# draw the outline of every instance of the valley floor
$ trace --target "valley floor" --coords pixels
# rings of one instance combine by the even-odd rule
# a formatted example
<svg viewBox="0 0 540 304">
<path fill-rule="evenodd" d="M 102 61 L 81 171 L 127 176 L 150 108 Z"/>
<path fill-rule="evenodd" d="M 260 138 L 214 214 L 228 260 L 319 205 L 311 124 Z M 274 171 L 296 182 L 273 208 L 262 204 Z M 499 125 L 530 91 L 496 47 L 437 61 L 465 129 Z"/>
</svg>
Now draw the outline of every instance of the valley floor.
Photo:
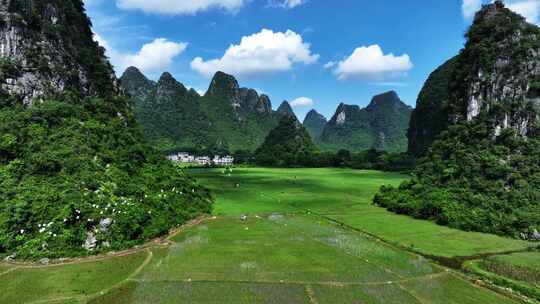
<svg viewBox="0 0 540 304">
<path fill-rule="evenodd" d="M 398 185 L 406 176 L 381 172 L 332 169 L 274 169 L 250 168 L 233 170 L 230 175 L 218 169 L 195 169 L 190 171 L 200 183 L 210 188 L 216 198 L 215 217 L 190 226 L 170 237 L 168 245 L 157 245 L 135 250 L 131 254 L 66 265 L 34 267 L 0 264 L 0 303 L 310 303 L 409 303 L 430 304 L 521 303 L 516 299 L 510 298 L 473 283 L 470 277 L 459 272 L 434 263 L 432 259 L 451 266 L 464 262 L 476 263 L 483 259 L 517 264 L 529 270 L 526 274 L 536 286 L 540 271 L 539 252 L 532 252 L 503 255 L 510 252 L 524 251 L 535 244 L 483 234 L 463 232 L 393 214 L 371 204 L 371 198 L 382 184 Z M 526 265 L 518 264 L 527 259 Z"/>
</svg>

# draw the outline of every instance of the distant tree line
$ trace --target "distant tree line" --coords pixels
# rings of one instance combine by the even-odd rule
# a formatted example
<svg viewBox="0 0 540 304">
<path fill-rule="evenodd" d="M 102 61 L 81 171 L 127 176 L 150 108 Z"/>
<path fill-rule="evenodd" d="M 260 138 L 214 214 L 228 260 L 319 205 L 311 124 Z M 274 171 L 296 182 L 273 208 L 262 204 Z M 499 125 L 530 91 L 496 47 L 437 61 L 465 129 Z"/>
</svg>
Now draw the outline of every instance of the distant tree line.
<svg viewBox="0 0 540 304">
<path fill-rule="evenodd" d="M 415 159 L 412 155 L 405 153 L 390 153 L 373 149 L 360 152 L 352 152 L 343 149 L 336 152 L 330 151 L 317 151 L 310 153 L 305 153 L 284 158 L 276 158 L 272 159 L 266 158 L 260 159 L 253 153 L 243 150 L 237 151 L 232 154 L 235 159 L 235 164 L 242 165 L 253 165 L 273 167 L 282 167 L 286 168 L 291 167 L 307 167 L 312 168 L 325 167 L 348 168 L 369 170 L 368 169 L 385 171 L 400 172 L 408 172 L 413 170 L 415 165 Z"/>
</svg>

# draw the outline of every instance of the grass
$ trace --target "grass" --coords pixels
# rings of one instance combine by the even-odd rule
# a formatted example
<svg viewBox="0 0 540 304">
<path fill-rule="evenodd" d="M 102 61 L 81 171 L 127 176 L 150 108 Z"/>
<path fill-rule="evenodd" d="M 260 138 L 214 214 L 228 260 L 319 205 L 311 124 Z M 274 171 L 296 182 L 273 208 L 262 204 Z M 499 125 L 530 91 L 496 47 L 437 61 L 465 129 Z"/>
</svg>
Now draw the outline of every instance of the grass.
<svg viewBox="0 0 540 304">
<path fill-rule="evenodd" d="M 526 264 L 527 260 L 531 259 L 536 260 L 533 253 L 525 253 L 521 254 L 514 254 L 506 256 L 500 256 L 492 257 L 482 260 L 475 260 L 466 262 L 464 267 L 468 272 L 472 273 L 490 284 L 494 284 L 517 292 L 530 298 L 540 301 L 540 273 L 534 263 L 537 261 L 533 261 L 532 264 Z M 519 259 L 522 255 L 523 260 Z"/>
<path fill-rule="evenodd" d="M 342 303 L 365 304 L 377 304 L 381 303 L 388 304 L 422 304 L 418 301 L 409 293 L 400 288 L 397 284 L 380 284 L 378 285 L 354 286 L 319 286 L 313 287 L 314 293 L 320 304 L 321 303 Z"/>
<path fill-rule="evenodd" d="M 491 260 L 500 263 L 506 264 L 518 267 L 526 268 L 536 272 L 540 273 L 540 252 L 536 251 L 532 252 L 526 252 L 510 254 L 511 255 L 495 256 L 490 259 Z"/>
<path fill-rule="evenodd" d="M 212 189 L 217 200 L 215 212 L 218 217 L 193 226 L 188 226 L 170 239 L 171 245 L 150 247 L 151 252 L 68 265 L 40 267 L 22 267 L 6 273 L 10 265 L 0 265 L 0 303 L 159 303 L 247 303 L 308 303 L 360 303 L 365 304 L 394 303 L 435 304 L 516 303 L 489 290 L 478 287 L 420 256 L 382 242 L 379 237 L 406 247 L 412 243 L 422 251 L 449 256 L 524 248 L 527 243 L 481 234 L 471 234 L 392 214 L 371 204 L 371 198 L 381 184 L 399 184 L 405 176 L 378 172 L 331 169 L 300 169 L 288 170 L 255 169 L 236 169 L 231 176 L 224 175 L 220 169 L 190 169 L 200 182 Z M 318 213 L 378 236 L 373 237 L 324 219 Z M 239 219 L 242 214 L 249 215 L 246 221 Z"/>
<path fill-rule="evenodd" d="M 424 279 L 406 282 L 400 285 L 412 294 L 423 303 L 444 304 L 465 304 L 488 303 L 506 304 L 515 302 L 495 293 L 490 292 L 486 292 L 478 287 L 471 287 L 470 283 L 462 280 L 453 275 L 447 275 L 432 279 Z"/>
<path fill-rule="evenodd" d="M 141 265 L 147 254 L 142 253 L 134 255 L 109 259 L 102 261 L 81 263 L 70 265 L 43 267 L 24 268 L 19 268 L 0 277 L 0 303 L 27 303 L 35 301 L 43 301 L 64 298 L 78 298 L 91 295 L 112 286 L 125 279 Z"/>
<path fill-rule="evenodd" d="M 199 304 L 217 303 L 224 304 L 278 304 L 287 303 L 310 304 L 309 299 L 305 292 L 304 287 L 300 285 L 282 284 L 247 283 L 233 283 L 199 282 L 188 283 L 170 282 L 130 282 L 130 283 L 90 303 L 95 304 L 145 304 L 149 303 L 172 304 L 182 303 Z"/>
<path fill-rule="evenodd" d="M 279 216 L 270 216 L 269 218 L 251 219 L 245 222 L 235 218 L 215 221 L 187 231 L 172 240 L 177 243 L 165 252 L 157 253 L 153 263 L 138 277 L 145 281 L 151 280 L 265 282 L 316 283 L 349 282 L 361 283 L 397 280 L 404 275 L 411 276 L 419 276 L 441 271 L 424 259 L 388 247 L 378 242 L 354 235 L 326 223 L 314 223 L 308 219 L 300 216 L 283 217 Z M 392 272 L 394 268 L 400 268 L 400 273 Z"/>
<path fill-rule="evenodd" d="M 372 198 L 382 184 L 397 185 L 407 178 L 403 175 L 373 171 L 364 171 L 344 169 L 285 169 L 244 168 L 234 170 L 230 176 L 223 174 L 221 169 L 196 169 L 189 171 L 203 184 L 211 188 L 217 200 L 215 208 L 215 215 L 264 214 L 273 212 L 290 213 L 297 213 L 309 210 L 321 214 L 345 224 L 377 236 L 385 240 L 427 255 L 446 257 L 471 256 L 488 253 L 497 253 L 521 250 L 533 245 L 526 242 L 501 237 L 489 234 L 465 232 L 438 225 L 432 222 L 414 219 L 389 212 L 372 204 Z"/>
<path fill-rule="evenodd" d="M 6 271 L 13 268 L 12 266 L 6 265 L 1 265 L 0 263 L 0 274 L 1 274 Z"/>
<path fill-rule="evenodd" d="M 523 285 L 525 290 L 532 289 L 536 289 L 535 293 L 540 301 L 540 252 L 523 252 L 506 255 L 494 256 L 481 260 L 473 261 L 468 265 L 472 270 L 489 277 L 491 275 L 501 277 L 501 280 L 505 280 L 512 285 Z"/>
<path fill-rule="evenodd" d="M 97 299 L 93 303 L 284 303 L 449 303 L 472 304 L 488 300 L 494 303 L 508 304 L 516 302 L 499 296 L 490 291 L 457 279 L 450 273 L 419 256 L 391 247 L 377 240 L 307 215 L 275 215 L 251 217 L 245 222 L 235 217 L 220 218 L 186 229 L 170 240 L 175 243 L 167 248 L 154 249 L 154 257 L 144 270 L 127 284 Z M 442 292 L 434 287 L 440 284 L 450 302 L 434 301 L 419 301 L 404 285 L 409 283 L 412 289 L 425 283 L 429 281 L 436 297 Z M 458 288 L 465 296 L 456 294 Z"/>
</svg>

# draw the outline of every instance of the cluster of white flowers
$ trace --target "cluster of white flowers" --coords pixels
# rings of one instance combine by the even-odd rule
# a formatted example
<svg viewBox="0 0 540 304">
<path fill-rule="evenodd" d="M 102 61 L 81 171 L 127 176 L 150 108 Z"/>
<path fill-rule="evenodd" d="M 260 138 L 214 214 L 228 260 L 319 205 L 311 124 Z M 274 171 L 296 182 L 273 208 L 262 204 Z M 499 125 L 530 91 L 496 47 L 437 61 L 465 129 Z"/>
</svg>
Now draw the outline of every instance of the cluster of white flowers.
<svg viewBox="0 0 540 304">
<path fill-rule="evenodd" d="M 38 225 L 39 230 L 38 231 L 39 233 L 43 233 L 47 232 L 48 235 L 56 237 L 57 235 L 55 234 L 51 231 L 46 231 L 52 227 L 51 226 L 55 223 L 51 221 L 51 222 L 44 224 L 38 224 Z M 26 231 L 23 229 L 20 231 L 22 235 Z"/>
</svg>

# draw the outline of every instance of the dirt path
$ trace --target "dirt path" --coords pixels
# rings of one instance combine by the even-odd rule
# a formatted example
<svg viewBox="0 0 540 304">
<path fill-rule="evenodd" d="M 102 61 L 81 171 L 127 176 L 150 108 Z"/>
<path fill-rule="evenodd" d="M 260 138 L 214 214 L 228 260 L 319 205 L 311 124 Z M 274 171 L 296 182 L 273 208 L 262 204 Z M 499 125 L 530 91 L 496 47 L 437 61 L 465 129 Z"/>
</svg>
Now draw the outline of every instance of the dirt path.
<svg viewBox="0 0 540 304">
<path fill-rule="evenodd" d="M 146 250 L 148 254 L 146 258 L 140 266 L 132 273 L 125 279 L 106 289 L 100 291 L 92 295 L 86 297 L 86 301 L 88 302 L 100 297 L 120 287 L 140 274 L 143 269 L 150 263 L 153 258 L 153 252 L 149 249 Z"/>
<path fill-rule="evenodd" d="M 85 296 L 83 295 L 60 297 L 51 299 L 29 302 L 28 304 L 49 304 L 72 300 L 83 302 L 88 302 L 100 297 L 121 286 L 130 281 L 136 281 L 134 278 L 150 263 L 154 255 L 151 249 L 161 247 L 168 247 L 173 243 L 171 239 L 186 229 L 192 227 L 199 225 L 204 222 L 219 219 L 216 217 L 202 217 L 188 223 L 172 231 L 165 237 L 155 239 L 141 246 L 119 252 L 111 253 L 105 255 L 82 258 L 66 261 L 48 265 L 38 265 L 27 263 L 6 263 L 5 265 L 15 266 L 1 273 L 0 276 L 7 274 L 18 269 L 34 269 L 58 267 L 69 265 L 98 262 L 116 258 L 134 255 L 143 252 L 147 252 L 147 256 L 141 265 L 123 280 L 115 284 L 108 288 L 99 291 L 93 294 Z"/>
<path fill-rule="evenodd" d="M 81 295 L 77 296 L 71 296 L 61 297 L 50 299 L 44 300 L 40 300 L 27 303 L 29 304 L 46 304 L 46 303 L 50 304 L 59 302 L 63 301 L 72 300 L 88 302 L 106 294 L 111 291 L 115 289 L 120 287 L 138 275 L 151 261 L 153 257 L 153 252 L 149 249 L 145 249 L 147 256 L 141 265 L 132 273 L 127 277 L 123 280 L 115 284 L 108 288 L 99 291 L 93 294 L 86 296 Z"/>
<path fill-rule="evenodd" d="M 0 276 L 2 276 L 14 271 L 20 268 L 21 267 L 14 267 L 12 268 L 11 268 L 5 271 L 0 273 Z"/>
<path fill-rule="evenodd" d="M 199 225 L 200 224 L 205 221 L 217 219 L 216 217 L 201 217 L 173 230 L 166 236 L 154 239 L 142 245 L 121 251 L 115 252 L 110 252 L 105 254 L 87 257 L 78 258 L 52 261 L 47 265 L 42 265 L 35 262 L 10 262 L 0 263 L 2 265 L 12 266 L 21 269 L 27 269 L 44 268 L 78 264 L 96 262 L 107 260 L 119 257 L 134 255 L 155 247 L 167 247 L 171 245 L 170 239 L 183 231 L 187 228 Z M 4 273 L 0 273 L 1 276 Z"/>
</svg>

